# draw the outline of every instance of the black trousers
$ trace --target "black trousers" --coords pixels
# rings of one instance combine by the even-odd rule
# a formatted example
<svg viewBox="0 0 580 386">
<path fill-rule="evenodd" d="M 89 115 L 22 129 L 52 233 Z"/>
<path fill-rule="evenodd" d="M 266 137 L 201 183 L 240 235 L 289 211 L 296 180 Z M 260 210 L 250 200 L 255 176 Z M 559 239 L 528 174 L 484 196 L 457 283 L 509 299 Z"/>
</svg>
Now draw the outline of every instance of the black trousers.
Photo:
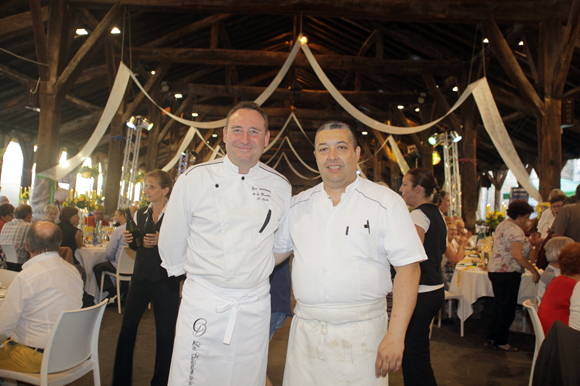
<svg viewBox="0 0 580 386">
<path fill-rule="evenodd" d="M 121 329 L 117 344 L 113 375 L 113 386 L 131 386 L 133 355 L 138 326 L 142 317 L 150 301 L 152 304 L 154 313 L 156 330 L 156 351 L 154 375 L 151 381 L 152 386 L 167 386 L 174 341 L 176 324 L 179 306 L 179 291 L 181 278 L 172 277 L 156 282 L 152 282 L 146 279 L 142 280 L 133 279 L 130 286 Z"/>
<path fill-rule="evenodd" d="M 443 305 L 445 297 L 444 288 L 433 291 L 418 294 L 417 303 L 408 326 L 405 338 L 405 347 L 402 364 L 404 383 L 405 386 L 428 386 L 437 385 L 431 364 L 430 357 L 430 350 L 429 335 L 431 322 Z"/>
<path fill-rule="evenodd" d="M 106 261 L 98 264 L 93 267 L 93 271 L 95 275 L 98 287 L 100 287 L 101 282 L 101 278 L 104 272 L 110 272 L 115 273 L 116 269 L 110 261 Z M 114 296 L 115 290 L 111 277 L 109 275 L 105 275 L 104 279 L 103 288 L 103 292 L 108 291 L 110 296 Z"/>
<path fill-rule="evenodd" d="M 487 272 L 494 292 L 494 297 L 495 311 L 489 327 L 487 339 L 494 341 L 495 345 L 504 345 L 508 343 L 509 332 L 509 328 L 515 317 L 518 296 L 522 274 L 517 272 Z"/>
</svg>

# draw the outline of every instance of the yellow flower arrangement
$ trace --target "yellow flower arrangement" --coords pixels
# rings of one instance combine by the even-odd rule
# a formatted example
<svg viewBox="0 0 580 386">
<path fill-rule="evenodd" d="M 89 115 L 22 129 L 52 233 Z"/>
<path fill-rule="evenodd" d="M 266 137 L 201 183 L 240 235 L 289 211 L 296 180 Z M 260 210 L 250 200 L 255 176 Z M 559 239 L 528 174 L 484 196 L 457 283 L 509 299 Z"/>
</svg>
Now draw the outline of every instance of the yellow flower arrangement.
<svg viewBox="0 0 580 386">
<path fill-rule="evenodd" d="M 505 219 L 501 212 L 499 211 L 493 211 L 488 214 L 486 218 L 486 224 L 490 229 L 491 232 L 495 232 L 496 229 L 499 224 L 505 220 Z"/>
<path fill-rule="evenodd" d="M 97 206 L 102 205 L 103 201 L 102 196 L 98 195 L 94 191 L 90 194 L 81 194 L 75 198 L 66 200 L 63 205 L 66 206 L 73 206 L 82 209 L 86 209 L 91 212 L 95 210 Z"/>
</svg>

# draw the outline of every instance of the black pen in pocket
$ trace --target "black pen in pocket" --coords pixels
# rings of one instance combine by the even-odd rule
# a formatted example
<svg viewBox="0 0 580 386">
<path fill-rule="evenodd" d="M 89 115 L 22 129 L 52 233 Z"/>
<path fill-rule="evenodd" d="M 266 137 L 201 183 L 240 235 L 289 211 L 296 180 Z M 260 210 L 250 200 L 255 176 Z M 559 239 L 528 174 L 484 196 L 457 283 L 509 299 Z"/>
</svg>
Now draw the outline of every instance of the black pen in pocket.
<svg viewBox="0 0 580 386">
<path fill-rule="evenodd" d="M 264 223 L 259 231 L 259 233 L 262 233 L 264 229 L 265 229 L 269 222 L 271 218 L 271 213 L 272 213 L 271 209 L 269 209 Z"/>
</svg>

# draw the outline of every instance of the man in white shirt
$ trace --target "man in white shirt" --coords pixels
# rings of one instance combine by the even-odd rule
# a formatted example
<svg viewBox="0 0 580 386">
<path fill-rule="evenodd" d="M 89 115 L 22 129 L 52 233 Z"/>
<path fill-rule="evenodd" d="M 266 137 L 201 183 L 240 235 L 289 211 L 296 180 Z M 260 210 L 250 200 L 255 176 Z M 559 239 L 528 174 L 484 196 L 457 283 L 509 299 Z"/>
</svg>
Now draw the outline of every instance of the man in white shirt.
<svg viewBox="0 0 580 386">
<path fill-rule="evenodd" d="M 291 186 L 285 177 L 258 161 L 269 140 L 267 117 L 256 103 L 242 102 L 229 112 L 223 132 L 227 155 L 220 159 L 193 166 L 177 180 L 166 208 L 165 218 L 159 235 L 159 251 L 164 265 L 171 277 L 187 273 L 178 320 L 169 381 L 169 385 L 265 385 L 270 317 L 269 277 L 274 267 L 273 239 L 280 220 L 290 204 Z"/>
<path fill-rule="evenodd" d="M 545 292 L 551 280 L 560 275 L 560 265 L 558 261 L 558 258 L 563 248 L 567 245 L 574 242 L 574 240 L 568 237 L 554 237 L 545 243 L 545 249 L 546 259 L 549 264 L 541 276 L 537 288 L 537 300 L 539 305 L 542 300 Z"/>
<path fill-rule="evenodd" d="M 101 279 L 104 272 L 110 272 L 115 273 L 117 268 L 118 261 L 123 249 L 127 244 L 124 240 L 123 233 L 126 229 L 126 221 L 124 212 L 120 210 L 115 210 L 114 217 L 115 222 L 121 224 L 116 228 L 111 236 L 106 249 L 106 257 L 107 261 L 97 264 L 93 268 L 97 284 L 100 288 Z M 114 292 L 115 287 L 110 276 L 106 275 L 104 279 L 103 288 L 103 296 L 112 296 Z M 120 295 L 123 296 L 123 291 Z"/>
<path fill-rule="evenodd" d="M 386 375 L 390 371 L 397 371 L 401 367 L 406 329 L 416 304 L 420 271 L 419 262 L 427 258 L 406 206 L 400 196 L 388 188 L 358 177 L 356 171 L 360 153 L 355 137 L 349 126 L 341 122 L 328 122 L 318 130 L 315 140 L 315 155 L 323 182 L 313 188 L 293 197 L 291 207 L 285 216 L 276 235 L 274 252 L 281 255 L 293 249 L 295 258 L 292 262 L 292 284 L 297 303 L 294 312 L 289 340 L 284 379 L 284 386 L 321 385 L 387 385 Z M 392 264 L 397 272 L 394 284 L 394 305 L 387 333 L 386 295 L 392 291 L 390 269 Z"/>
<path fill-rule="evenodd" d="M 43 221 L 30 226 L 25 238 L 25 247 L 31 256 L 8 288 L 4 300 L 0 306 L 0 342 L 4 343 L 0 350 L 0 368 L 24 372 L 39 372 L 44 349 L 51 331 L 61 311 L 78 309 L 82 307 L 83 283 L 76 268 L 62 259 L 57 253 L 61 240 L 61 231 L 55 224 Z"/>
</svg>

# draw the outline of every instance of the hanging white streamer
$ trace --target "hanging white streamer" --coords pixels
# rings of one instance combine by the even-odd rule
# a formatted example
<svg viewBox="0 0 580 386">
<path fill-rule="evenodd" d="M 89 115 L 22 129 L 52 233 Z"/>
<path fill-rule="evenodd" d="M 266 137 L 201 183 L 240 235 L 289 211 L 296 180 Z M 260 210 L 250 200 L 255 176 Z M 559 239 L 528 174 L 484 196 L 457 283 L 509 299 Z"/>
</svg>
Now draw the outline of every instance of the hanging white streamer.
<svg viewBox="0 0 580 386">
<path fill-rule="evenodd" d="M 124 97 L 126 88 L 130 77 L 130 71 L 126 66 L 123 68 L 119 68 L 115 80 L 110 96 L 107 101 L 105 108 L 93 133 L 81 151 L 69 160 L 67 166 L 58 165 L 40 173 L 37 175 L 57 181 L 63 178 L 78 166 L 83 163 L 85 159 L 91 155 L 105 133 L 111 121 L 118 109 Z"/>
<path fill-rule="evenodd" d="M 356 108 L 342 96 L 325 74 L 311 52 L 307 44 L 302 44 L 301 47 L 316 74 L 327 90 L 333 97 L 348 113 L 361 122 L 371 128 L 386 133 L 403 135 L 415 133 L 422 131 L 433 126 L 438 123 L 450 114 L 461 105 L 470 94 L 470 92 L 465 91 L 451 109 L 442 117 L 430 123 L 410 128 L 408 127 L 400 127 L 388 125 L 377 121 L 369 117 Z"/>
<path fill-rule="evenodd" d="M 317 176 L 309 178 L 301 174 L 294 168 L 292 164 L 287 157 L 285 153 L 282 153 L 281 157 L 280 155 L 280 159 L 284 158 L 286 161 L 286 162 L 293 173 L 297 175 L 299 177 L 306 180 L 311 180 L 320 178 L 320 174 Z M 275 166 L 278 166 L 278 164 L 280 161 L 279 159 Z"/>
<path fill-rule="evenodd" d="M 387 140 L 388 140 L 392 150 L 394 152 L 395 156 L 395 157 L 403 175 L 407 173 L 410 169 L 399 148 L 396 142 L 392 136 L 393 135 L 390 135 Z"/>
<path fill-rule="evenodd" d="M 471 89 L 480 113 L 484 125 L 500 155 L 508 167 L 516 177 L 518 181 L 533 198 L 542 203 L 542 198 L 539 192 L 529 180 L 529 176 L 515 149 L 503 122 L 494 100 L 486 78 L 483 78 L 467 86 Z"/>
<path fill-rule="evenodd" d="M 287 142 L 292 151 L 298 160 L 309 170 L 315 173 L 318 173 L 319 171 L 308 166 L 302 159 L 292 145 L 290 140 L 287 136 Z"/>
<path fill-rule="evenodd" d="M 275 140 L 271 140 L 269 144 L 263 151 L 263 153 L 265 153 L 271 149 L 277 142 L 283 133 L 286 129 L 292 117 L 292 115 L 290 115 L 287 119 L 284 125 L 277 135 L 274 139 Z M 280 148 L 281 146 L 283 144 L 280 144 Z"/>
<path fill-rule="evenodd" d="M 220 151 L 221 149 L 222 148 L 218 145 L 217 145 L 210 158 L 209 161 L 213 161 L 216 157 Z"/>
</svg>

